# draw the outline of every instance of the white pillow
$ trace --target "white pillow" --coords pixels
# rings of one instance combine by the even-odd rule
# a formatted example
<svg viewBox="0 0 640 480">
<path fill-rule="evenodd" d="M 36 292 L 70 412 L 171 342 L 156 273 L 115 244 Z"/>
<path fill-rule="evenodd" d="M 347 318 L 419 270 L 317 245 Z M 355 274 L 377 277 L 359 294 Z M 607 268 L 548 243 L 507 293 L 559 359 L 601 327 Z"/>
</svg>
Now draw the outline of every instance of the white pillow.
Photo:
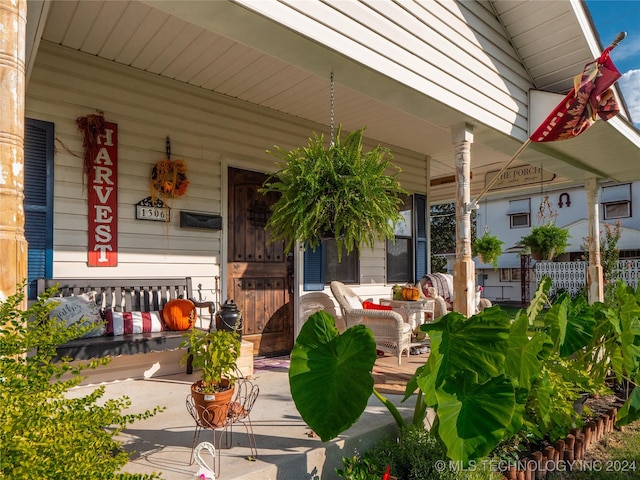
<svg viewBox="0 0 640 480">
<path fill-rule="evenodd" d="M 65 323 L 66 327 L 78 323 L 81 325 L 90 324 L 95 324 L 96 326 L 93 330 L 84 335 L 83 338 L 100 336 L 104 335 L 106 328 L 105 324 L 100 314 L 100 311 L 96 303 L 84 295 L 65 297 L 52 297 L 47 302 L 54 302 L 58 304 L 50 313 L 50 318 L 56 318 Z"/>
<path fill-rule="evenodd" d="M 352 309 L 363 309 L 363 306 L 358 296 L 346 294 L 345 299 Z"/>
</svg>

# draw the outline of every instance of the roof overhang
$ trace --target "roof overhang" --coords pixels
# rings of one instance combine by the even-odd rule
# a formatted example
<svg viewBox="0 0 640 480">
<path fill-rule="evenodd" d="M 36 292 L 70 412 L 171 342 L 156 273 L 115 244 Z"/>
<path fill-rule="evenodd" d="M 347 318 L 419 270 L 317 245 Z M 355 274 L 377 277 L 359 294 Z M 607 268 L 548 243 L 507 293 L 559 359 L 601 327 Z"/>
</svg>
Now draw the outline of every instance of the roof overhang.
<svg viewBox="0 0 640 480">
<path fill-rule="evenodd" d="M 341 75 L 336 84 L 336 97 L 339 101 L 340 122 L 346 131 L 366 126 L 369 140 L 390 146 L 394 151 L 405 151 L 419 159 L 430 158 L 431 179 L 451 177 L 455 174 L 455 157 L 451 139 L 451 126 L 467 124 L 473 128 L 474 140 L 471 152 L 472 196 L 484 188 L 485 174 L 508 161 L 527 138 L 491 127 L 455 109 L 334 51 L 318 41 L 302 36 L 293 26 L 275 22 L 258 9 L 265 7 L 261 2 L 239 1 L 194 2 L 188 1 L 55 1 L 28 0 L 27 60 L 29 70 L 41 40 L 98 56 L 179 81 L 189 82 L 177 71 L 156 69 L 153 63 L 142 64 L 139 58 L 126 59 L 126 43 L 119 57 L 97 48 L 119 34 L 116 23 L 107 21 L 125 14 L 138 30 L 157 28 L 149 36 L 148 48 L 159 48 L 163 38 L 161 31 L 170 25 L 178 32 L 175 43 L 191 41 L 198 48 L 186 49 L 162 48 L 162 63 L 205 68 L 206 56 L 197 54 L 218 43 L 225 48 L 217 75 L 218 81 L 212 91 L 294 116 L 316 125 L 318 131 L 328 131 L 329 116 L 328 77 L 332 67 L 340 66 Z M 508 34 L 536 88 L 564 95 L 571 88 L 574 75 L 601 49 L 588 15 L 578 0 L 564 2 L 536 2 L 512 1 L 488 2 Z M 606 123 L 601 121 L 576 139 L 527 147 L 518 162 L 535 165 L 557 174 L 556 182 L 579 183 L 590 177 L 640 179 L 640 134 L 622 115 Z M 444 183 L 432 189 L 431 202 L 451 201 L 456 196 L 450 184 Z M 103 29 L 92 29 L 89 37 L 86 29 L 98 18 L 104 19 Z M 128 12 L 144 12 L 137 16 Z"/>
</svg>

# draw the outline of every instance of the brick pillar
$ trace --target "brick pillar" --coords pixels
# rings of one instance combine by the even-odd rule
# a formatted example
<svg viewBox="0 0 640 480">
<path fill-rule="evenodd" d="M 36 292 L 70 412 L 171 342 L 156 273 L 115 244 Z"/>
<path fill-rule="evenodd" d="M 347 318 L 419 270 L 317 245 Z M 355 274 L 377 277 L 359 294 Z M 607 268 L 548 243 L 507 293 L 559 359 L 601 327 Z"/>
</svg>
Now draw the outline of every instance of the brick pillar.
<svg viewBox="0 0 640 480">
<path fill-rule="evenodd" d="M 475 265 L 472 259 L 471 234 L 470 188 L 470 147 L 473 142 L 473 131 L 470 125 L 465 124 L 452 129 L 452 141 L 455 147 L 456 171 L 456 255 L 454 265 L 454 299 L 453 310 L 463 314 L 468 317 L 475 314 Z"/>
<path fill-rule="evenodd" d="M 0 253 L 0 301 L 16 292 L 16 285 L 27 278 L 27 258 L 28 248 L 24 233 L 24 114 L 25 92 L 25 49 L 27 4 L 26 0 L 12 0 L 0 2 Z"/>
</svg>

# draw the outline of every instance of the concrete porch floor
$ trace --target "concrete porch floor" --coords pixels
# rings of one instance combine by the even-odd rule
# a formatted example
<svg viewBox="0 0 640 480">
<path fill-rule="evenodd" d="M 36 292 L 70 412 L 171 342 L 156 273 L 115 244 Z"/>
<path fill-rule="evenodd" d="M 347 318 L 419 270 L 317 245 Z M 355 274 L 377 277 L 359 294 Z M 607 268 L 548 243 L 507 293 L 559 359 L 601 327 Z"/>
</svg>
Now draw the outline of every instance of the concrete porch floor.
<svg viewBox="0 0 640 480">
<path fill-rule="evenodd" d="M 336 479 L 335 468 L 342 468 L 342 458 L 370 448 L 380 439 L 397 431 L 390 412 L 372 395 L 367 408 L 357 423 L 336 439 L 325 443 L 314 437 L 296 410 L 289 392 L 287 362 L 280 359 L 265 359 L 264 363 L 256 360 L 253 381 L 260 386 L 260 393 L 251 415 L 258 451 L 258 458 L 251 461 L 246 431 L 241 424 L 236 425 L 233 431 L 231 448 L 221 448 L 221 466 L 219 478 L 226 480 L 287 480 Z M 105 399 L 128 396 L 133 404 L 126 413 L 135 413 L 158 406 L 166 407 L 165 411 L 147 420 L 133 423 L 122 435 L 127 451 L 135 451 L 124 470 L 133 473 L 161 473 L 164 479 L 173 480 L 194 479 L 198 464 L 190 464 L 191 450 L 196 425 L 186 410 L 185 401 L 194 380 L 198 378 L 197 372 L 193 376 L 182 373 L 139 380 L 128 380 L 105 383 Z M 405 382 L 419 365 L 426 363 L 428 354 L 403 357 L 402 365 L 398 367 L 396 358 L 388 355 L 378 358 L 373 372 L 377 389 L 395 403 L 408 420 L 414 408 L 414 399 L 401 403 Z M 211 430 L 204 430 L 198 441 L 212 441 Z M 79 395 L 94 387 L 89 385 L 75 388 L 74 393 Z M 211 465 L 210 456 L 204 451 L 205 460 Z"/>
</svg>

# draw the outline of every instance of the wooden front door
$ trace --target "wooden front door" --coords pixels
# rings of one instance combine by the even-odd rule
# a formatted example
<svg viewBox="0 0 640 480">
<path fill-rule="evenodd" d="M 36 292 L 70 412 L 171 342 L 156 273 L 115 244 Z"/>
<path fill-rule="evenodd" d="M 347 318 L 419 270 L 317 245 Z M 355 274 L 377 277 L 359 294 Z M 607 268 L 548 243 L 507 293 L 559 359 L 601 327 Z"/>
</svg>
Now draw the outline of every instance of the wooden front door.
<svg viewBox="0 0 640 480">
<path fill-rule="evenodd" d="M 264 227 L 270 211 L 270 206 L 278 199 L 273 195 L 265 196 L 257 192 L 267 177 L 263 174 L 232 168 L 228 169 L 228 253 L 227 296 L 235 301 L 242 314 L 243 338 L 254 343 L 254 355 L 271 355 L 289 352 L 293 345 L 293 255 L 284 255 L 284 241 L 268 243 L 269 236 Z"/>
</svg>

